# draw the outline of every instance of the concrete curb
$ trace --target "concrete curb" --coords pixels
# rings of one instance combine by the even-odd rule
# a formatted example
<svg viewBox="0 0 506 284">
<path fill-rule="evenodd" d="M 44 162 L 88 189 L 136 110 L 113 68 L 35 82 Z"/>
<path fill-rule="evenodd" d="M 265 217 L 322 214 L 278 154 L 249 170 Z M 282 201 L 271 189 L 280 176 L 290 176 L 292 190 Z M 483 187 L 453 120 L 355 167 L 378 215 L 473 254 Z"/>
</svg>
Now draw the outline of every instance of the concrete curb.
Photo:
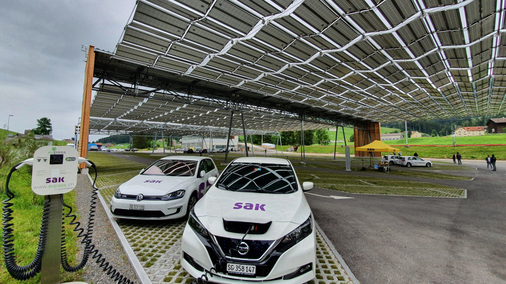
<svg viewBox="0 0 506 284">
<path fill-rule="evenodd" d="M 315 225 L 320 234 L 327 244 L 328 246 L 339 261 L 339 262 L 346 272 L 354 284 L 358 284 L 360 283 L 339 253 L 337 251 L 334 246 L 331 242 L 327 237 L 323 231 L 315 221 Z"/>
<path fill-rule="evenodd" d="M 110 223 L 114 230 L 117 235 L 126 255 L 141 283 L 146 284 L 150 284 L 151 282 L 143 267 L 132 249 L 122 231 L 116 221 L 112 216 L 107 206 L 107 204 L 99 192 L 98 193 L 98 197 L 105 211 Z M 90 173 L 86 173 L 89 179 L 91 184 L 93 185 L 93 180 L 89 174 Z"/>
</svg>

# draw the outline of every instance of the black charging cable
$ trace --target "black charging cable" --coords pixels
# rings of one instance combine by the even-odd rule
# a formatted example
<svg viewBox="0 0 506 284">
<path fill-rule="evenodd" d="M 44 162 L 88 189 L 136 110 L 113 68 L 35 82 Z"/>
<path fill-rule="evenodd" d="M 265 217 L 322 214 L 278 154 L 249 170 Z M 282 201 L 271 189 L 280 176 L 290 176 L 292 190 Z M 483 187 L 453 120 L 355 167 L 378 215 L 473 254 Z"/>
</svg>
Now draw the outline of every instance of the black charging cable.
<svg viewBox="0 0 506 284">
<path fill-rule="evenodd" d="M 47 196 L 44 204 L 38 245 L 36 254 L 31 263 L 25 266 L 21 266 L 17 265 L 14 249 L 14 232 L 12 220 L 13 220 L 12 200 L 15 196 L 13 192 L 9 189 L 9 185 L 12 174 L 23 166 L 31 163 L 24 161 L 14 166 L 10 171 L 6 180 L 6 194 L 8 198 L 3 201 L 3 242 L 4 260 L 8 271 L 12 277 L 18 280 L 27 280 L 32 278 L 38 274 L 41 270 L 48 229 L 49 216 L 51 197 Z M 83 259 L 75 266 L 71 266 L 68 262 L 64 231 L 62 227 L 61 258 L 62 267 L 68 272 L 74 272 L 83 268 L 91 256 L 96 262 L 110 278 L 119 283 L 134 283 L 120 273 L 108 262 L 105 259 L 92 242 L 92 237 L 96 207 L 98 189 L 95 185 L 97 178 L 97 173 L 96 166 L 90 161 L 86 161 L 90 163 L 95 172 L 95 177 L 93 183 L 93 191 L 90 204 L 90 212 L 88 218 L 88 224 L 85 234 L 83 228 L 80 228 L 80 223 L 75 221 L 77 216 L 72 213 L 72 208 L 64 202 L 63 195 L 60 195 L 60 200 L 63 206 L 69 210 L 64 218 L 71 218 L 70 224 L 75 226 L 73 230 L 78 233 L 78 238 L 82 238 L 82 242 L 84 246 Z"/>
<path fill-rule="evenodd" d="M 16 263 L 16 259 L 14 249 L 14 230 L 12 221 L 13 219 L 12 215 L 13 211 L 12 208 L 13 204 L 11 201 L 15 196 L 13 192 L 9 189 L 9 184 L 11 177 L 14 172 L 26 164 L 22 162 L 14 166 L 9 173 L 6 180 L 6 194 L 8 198 L 3 201 L 3 242 L 4 260 L 8 271 L 12 277 L 18 280 L 27 280 L 32 278 L 40 272 L 42 264 L 42 259 L 46 242 L 49 216 L 50 197 L 46 198 L 43 208 L 42 220 L 40 230 L 38 246 L 35 256 L 31 263 L 25 266 L 20 266 Z"/>
<path fill-rule="evenodd" d="M 91 198 L 86 233 L 84 233 L 84 229 L 80 227 L 80 222 L 76 222 L 76 215 L 72 214 L 72 208 L 63 202 L 63 197 L 60 198 L 63 206 L 70 211 L 64 216 L 67 218 L 71 218 L 70 225 L 74 225 L 74 231 L 78 233 L 78 238 L 82 238 L 81 243 L 85 244 L 84 248 L 83 257 L 80 263 L 75 266 L 71 266 L 68 262 L 65 241 L 65 237 L 62 230 L 61 255 L 62 266 L 65 271 L 72 272 L 77 271 L 85 266 L 90 256 L 103 270 L 110 278 L 119 283 L 134 283 L 117 271 L 105 258 L 99 251 L 92 242 L 92 238 L 98 191 L 96 184 L 97 176 L 98 176 L 96 167 L 94 163 L 88 160 L 95 173 L 93 184 L 92 183 L 93 190 Z"/>
</svg>

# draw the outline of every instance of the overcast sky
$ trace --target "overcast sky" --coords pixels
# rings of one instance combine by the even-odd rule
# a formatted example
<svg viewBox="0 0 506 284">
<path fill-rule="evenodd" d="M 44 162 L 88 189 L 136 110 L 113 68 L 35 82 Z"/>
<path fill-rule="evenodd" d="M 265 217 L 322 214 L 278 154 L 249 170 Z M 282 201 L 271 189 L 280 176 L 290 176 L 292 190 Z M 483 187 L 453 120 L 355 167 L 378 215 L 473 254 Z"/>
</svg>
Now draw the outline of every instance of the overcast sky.
<svg viewBox="0 0 506 284">
<path fill-rule="evenodd" d="M 53 138 L 60 140 L 74 137 L 74 128 L 81 114 L 85 65 L 85 54 L 82 50 L 82 46 L 93 45 L 97 49 L 113 52 L 129 19 L 135 5 L 135 0 L 38 0 L 34 1 L 20 0 L 1 0 L 0 13 L 0 128 L 6 129 L 8 123 L 10 130 L 22 133 L 27 129 L 37 128 L 37 119 L 44 117 L 50 118 L 53 128 Z"/>
</svg>

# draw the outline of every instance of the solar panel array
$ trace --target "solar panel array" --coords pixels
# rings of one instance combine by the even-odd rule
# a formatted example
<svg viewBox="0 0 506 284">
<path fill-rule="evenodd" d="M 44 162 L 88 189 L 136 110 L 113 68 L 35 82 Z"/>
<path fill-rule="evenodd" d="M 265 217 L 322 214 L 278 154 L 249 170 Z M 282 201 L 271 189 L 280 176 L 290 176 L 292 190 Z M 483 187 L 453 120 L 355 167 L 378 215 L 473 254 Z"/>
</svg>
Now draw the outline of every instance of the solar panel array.
<svg viewBox="0 0 506 284">
<path fill-rule="evenodd" d="M 256 1 L 236 0 L 142 0 L 137 2 L 132 19 L 127 25 L 113 57 L 187 78 L 214 83 L 284 101 L 323 109 L 360 120 L 383 122 L 486 115 L 501 116 L 506 112 L 506 80 L 505 63 L 506 57 L 505 0 L 479 0 L 276 0 Z M 187 111 L 178 113 L 184 107 L 174 101 L 158 101 L 156 93 L 150 99 L 110 96 L 103 94 L 93 103 L 105 106 L 98 111 L 93 110 L 92 116 L 177 123 L 228 127 L 227 110 L 219 109 L 209 114 L 209 107 L 186 105 Z M 257 112 L 245 120 L 258 122 L 257 126 L 249 124 L 248 129 L 285 130 L 290 128 L 271 120 L 260 120 Z M 300 122 L 290 121 L 299 128 Z M 176 115 L 162 115 L 171 111 Z"/>
</svg>

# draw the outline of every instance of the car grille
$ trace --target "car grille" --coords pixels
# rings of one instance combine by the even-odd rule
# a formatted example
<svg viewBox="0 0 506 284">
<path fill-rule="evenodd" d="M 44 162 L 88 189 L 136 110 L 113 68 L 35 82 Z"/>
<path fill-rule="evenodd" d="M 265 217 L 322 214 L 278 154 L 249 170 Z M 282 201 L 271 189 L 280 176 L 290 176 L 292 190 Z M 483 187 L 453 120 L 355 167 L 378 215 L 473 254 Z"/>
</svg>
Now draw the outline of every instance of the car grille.
<svg viewBox="0 0 506 284">
<path fill-rule="evenodd" d="M 148 196 L 144 195 L 142 200 L 144 201 L 161 200 L 162 196 Z M 131 195 L 123 194 L 121 198 L 122 199 L 136 200 L 138 196 L 139 195 Z"/>
<path fill-rule="evenodd" d="M 236 233 L 247 234 L 245 233 L 252 234 L 265 234 L 269 228 L 272 223 L 273 222 L 264 223 L 266 224 L 256 223 L 243 222 L 229 221 L 223 220 L 224 228 L 226 231 Z"/>
<path fill-rule="evenodd" d="M 242 240 L 240 239 L 233 239 L 221 237 L 215 237 L 221 249 L 226 257 L 230 257 L 235 258 L 247 260 L 256 260 L 261 258 L 269 248 L 272 245 L 273 241 L 243 240 L 249 247 L 249 251 L 244 255 L 240 255 L 237 249 Z"/>
<path fill-rule="evenodd" d="M 120 216 L 131 217 L 165 217 L 164 213 L 161 211 L 145 211 L 129 210 L 121 209 L 117 209 L 115 210 L 114 210 L 113 214 Z"/>
</svg>

